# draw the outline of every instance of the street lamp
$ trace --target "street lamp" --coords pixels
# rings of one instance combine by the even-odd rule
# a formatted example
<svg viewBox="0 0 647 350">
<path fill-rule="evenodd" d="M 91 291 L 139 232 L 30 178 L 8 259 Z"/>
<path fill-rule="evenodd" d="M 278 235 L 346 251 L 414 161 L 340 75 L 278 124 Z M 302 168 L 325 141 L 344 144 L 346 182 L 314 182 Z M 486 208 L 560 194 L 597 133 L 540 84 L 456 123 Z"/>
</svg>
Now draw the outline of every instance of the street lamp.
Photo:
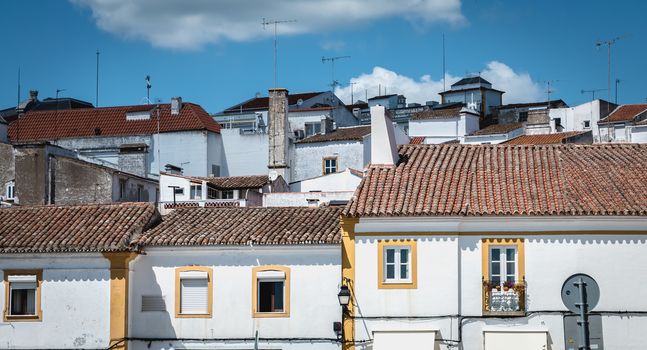
<svg viewBox="0 0 647 350">
<path fill-rule="evenodd" d="M 349 306 L 351 296 L 349 288 L 345 285 L 342 285 L 338 294 L 338 298 L 340 306 L 346 311 L 347 311 L 348 304 Z"/>
</svg>

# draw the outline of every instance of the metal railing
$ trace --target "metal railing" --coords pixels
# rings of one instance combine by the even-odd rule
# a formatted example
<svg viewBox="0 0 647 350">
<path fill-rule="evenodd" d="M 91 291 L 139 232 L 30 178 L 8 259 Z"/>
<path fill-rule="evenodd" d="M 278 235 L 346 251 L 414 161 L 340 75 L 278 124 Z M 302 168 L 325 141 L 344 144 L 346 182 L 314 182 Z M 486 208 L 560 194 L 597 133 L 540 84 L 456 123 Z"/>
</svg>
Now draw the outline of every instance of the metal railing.
<svg viewBox="0 0 647 350">
<path fill-rule="evenodd" d="M 483 315 L 494 316 L 521 316 L 525 315 L 526 308 L 526 283 L 525 279 L 521 281 L 510 282 L 506 281 L 493 281 L 483 280 Z"/>
</svg>

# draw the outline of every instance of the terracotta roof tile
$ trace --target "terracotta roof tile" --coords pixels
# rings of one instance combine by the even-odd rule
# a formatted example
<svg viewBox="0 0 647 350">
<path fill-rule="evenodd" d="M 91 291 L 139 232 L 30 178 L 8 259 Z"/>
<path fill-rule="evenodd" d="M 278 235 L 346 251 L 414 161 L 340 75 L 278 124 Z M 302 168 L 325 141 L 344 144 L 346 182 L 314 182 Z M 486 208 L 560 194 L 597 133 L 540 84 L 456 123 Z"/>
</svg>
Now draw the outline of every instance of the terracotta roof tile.
<svg viewBox="0 0 647 350">
<path fill-rule="evenodd" d="M 356 126 L 354 127 L 349 127 L 339 128 L 333 131 L 326 134 L 317 134 L 303 139 L 297 142 L 300 143 L 312 143 L 319 142 L 342 141 L 362 141 L 364 136 L 371 134 L 371 126 Z"/>
<path fill-rule="evenodd" d="M 268 175 L 253 175 L 251 176 L 241 176 L 219 177 L 193 177 L 195 178 L 204 180 L 213 185 L 219 189 L 237 189 L 256 188 L 260 188 L 264 186 L 270 182 Z"/>
<path fill-rule="evenodd" d="M 564 132 L 547 134 L 529 135 L 522 135 L 512 139 L 503 142 L 503 144 L 512 145 L 538 145 L 557 144 L 561 144 L 569 138 L 583 134 L 588 131 L 571 131 L 569 132 Z"/>
<path fill-rule="evenodd" d="M 647 145 L 631 144 L 596 145 L 534 145 L 512 146 L 490 145 L 405 145 L 400 148 L 401 162 L 395 167 L 374 166 L 370 168 L 345 210 L 345 215 L 358 216 L 441 216 L 528 215 L 532 216 L 555 215 L 623 215 L 628 216 L 647 215 Z"/>
<path fill-rule="evenodd" d="M 425 139 L 425 137 L 420 136 L 418 137 L 412 137 L 410 140 L 410 144 L 423 144 Z"/>
<path fill-rule="evenodd" d="M 463 107 L 459 107 L 439 109 L 433 109 L 416 113 L 412 115 L 411 119 L 415 120 L 434 119 L 449 118 L 454 117 L 458 117 L 462 108 Z"/>
<path fill-rule="evenodd" d="M 647 104 L 630 104 L 626 105 L 622 105 L 618 107 L 608 116 L 600 121 L 599 123 L 601 123 L 631 121 L 638 115 L 647 111 Z"/>
<path fill-rule="evenodd" d="M 484 128 L 474 132 L 469 135 L 471 136 L 486 135 L 503 134 L 508 133 L 512 131 L 523 127 L 523 123 L 511 123 L 509 124 L 496 124 L 490 125 Z"/>
<path fill-rule="evenodd" d="M 337 207 L 322 207 L 318 208 L 300 207 L 242 207 L 240 208 L 192 208 L 176 209 L 164 217 L 162 223 L 144 234 L 137 242 L 140 246 L 203 246 L 226 245 L 242 245 L 250 243 L 257 245 L 314 244 L 340 244 L 340 233 L 339 218 L 343 208 Z"/>
<path fill-rule="evenodd" d="M 29 112 L 23 117 L 10 125 L 9 134 L 12 141 L 24 141 L 47 140 L 63 138 L 93 137 L 97 135 L 108 136 L 153 134 L 157 132 L 157 120 L 154 114 L 148 120 L 127 120 L 126 115 L 130 112 L 141 112 L 155 109 L 155 105 L 142 105 L 140 106 L 129 106 L 73 109 L 54 111 L 45 111 Z M 160 132 L 167 132 L 197 130 L 206 130 L 219 133 L 220 127 L 199 104 L 184 103 L 179 115 L 170 115 L 170 104 L 160 104 Z"/>
<path fill-rule="evenodd" d="M 137 236 L 158 216 L 153 203 L 125 203 L 123 204 L 100 205 L 18 207 L 0 209 L 0 253 L 33 253 L 125 251 L 132 250 L 131 240 Z"/>
</svg>

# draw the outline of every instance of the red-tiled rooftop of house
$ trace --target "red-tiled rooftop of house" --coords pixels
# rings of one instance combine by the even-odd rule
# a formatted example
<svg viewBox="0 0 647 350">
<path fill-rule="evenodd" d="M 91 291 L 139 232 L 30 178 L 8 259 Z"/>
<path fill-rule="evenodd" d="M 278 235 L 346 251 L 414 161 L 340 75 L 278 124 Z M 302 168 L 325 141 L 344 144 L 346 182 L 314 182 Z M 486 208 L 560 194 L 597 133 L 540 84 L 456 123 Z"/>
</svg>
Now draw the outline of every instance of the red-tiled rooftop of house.
<svg viewBox="0 0 647 350">
<path fill-rule="evenodd" d="M 511 123 L 509 124 L 496 124 L 490 125 L 484 128 L 474 132 L 469 135 L 471 136 L 488 135 L 503 134 L 508 133 L 512 131 L 523 127 L 523 123 Z"/>
<path fill-rule="evenodd" d="M 503 142 L 503 144 L 512 145 L 537 145 L 560 144 L 565 143 L 570 138 L 586 133 L 586 131 L 570 131 L 568 132 L 552 133 L 548 134 L 526 135 L 522 135 L 512 139 Z"/>
<path fill-rule="evenodd" d="M 243 245 L 251 243 L 255 245 L 335 244 L 340 244 L 340 233 L 339 218 L 343 208 L 337 207 L 321 207 L 317 208 L 301 207 L 244 207 L 240 208 L 186 208 L 176 209 L 164 217 L 162 223 L 144 234 L 137 242 L 140 246 L 204 246 L 227 245 Z"/>
<path fill-rule="evenodd" d="M 143 232 L 145 228 L 157 218 L 157 213 L 152 203 L 126 203 L 122 204 L 100 205 L 18 207 L 0 209 L 0 253 L 43 253 L 66 252 L 94 252 L 127 251 L 132 250 L 131 240 Z"/>
<path fill-rule="evenodd" d="M 412 137 L 410 140 L 410 144 L 423 144 L 425 139 L 425 137 L 420 136 L 418 137 Z"/>
<path fill-rule="evenodd" d="M 224 113 L 236 113 L 242 111 L 256 110 L 260 110 L 269 109 L 269 97 L 255 97 L 244 102 L 236 105 L 224 110 Z M 325 92 L 309 92 L 305 93 L 288 94 L 288 105 L 296 105 L 299 99 L 305 101 L 324 93 Z"/>
<path fill-rule="evenodd" d="M 412 115 L 411 119 L 416 120 L 445 118 L 458 117 L 460 113 L 462 107 L 456 107 L 452 108 L 433 109 L 416 113 Z"/>
<path fill-rule="evenodd" d="M 537 216 L 581 216 L 604 215 L 639 216 L 647 215 L 647 144 L 568 145 L 532 145 L 512 146 L 490 145 L 404 145 L 399 148 L 401 162 L 395 167 L 376 166 L 370 168 L 345 210 L 347 216 Z"/>
<path fill-rule="evenodd" d="M 54 111 L 45 111 L 29 112 L 15 122 L 10 125 L 9 134 L 12 141 L 29 141 L 100 136 L 143 135 L 157 133 L 158 129 L 157 113 L 154 105 L 140 105 L 136 106 L 128 106 L 93 108 L 73 109 Z M 183 103 L 181 111 L 178 115 L 171 115 L 170 104 L 160 104 L 160 114 L 159 129 L 160 133 L 196 130 L 206 130 L 219 133 L 220 127 L 201 106 L 190 103 Z M 127 113 L 151 111 L 150 119 L 140 120 L 127 120 Z"/>
<path fill-rule="evenodd" d="M 647 104 L 628 104 L 619 106 L 610 114 L 605 118 L 600 121 L 600 123 L 632 121 L 637 115 L 647 112 Z"/>
<path fill-rule="evenodd" d="M 251 175 L 249 176 L 240 176 L 218 177 L 198 177 L 198 179 L 202 179 L 213 185 L 219 189 L 237 189 L 260 188 L 264 186 L 270 182 L 268 175 Z"/>
<path fill-rule="evenodd" d="M 303 139 L 297 142 L 300 143 L 313 143 L 318 142 L 341 141 L 359 141 L 363 140 L 363 138 L 371 133 L 371 126 L 355 126 L 353 127 L 349 127 L 339 128 L 335 130 L 325 134 L 317 134 Z"/>
</svg>

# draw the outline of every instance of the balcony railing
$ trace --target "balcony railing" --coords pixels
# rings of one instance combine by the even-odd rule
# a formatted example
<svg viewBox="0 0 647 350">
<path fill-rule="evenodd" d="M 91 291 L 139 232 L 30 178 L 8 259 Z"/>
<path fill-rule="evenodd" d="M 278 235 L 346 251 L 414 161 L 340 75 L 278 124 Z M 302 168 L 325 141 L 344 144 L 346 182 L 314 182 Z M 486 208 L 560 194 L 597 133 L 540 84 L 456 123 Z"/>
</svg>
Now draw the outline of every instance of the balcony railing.
<svg viewBox="0 0 647 350">
<path fill-rule="evenodd" d="M 521 316 L 525 315 L 526 291 L 526 280 L 514 282 L 504 282 L 483 280 L 483 315 L 492 316 Z"/>
</svg>

